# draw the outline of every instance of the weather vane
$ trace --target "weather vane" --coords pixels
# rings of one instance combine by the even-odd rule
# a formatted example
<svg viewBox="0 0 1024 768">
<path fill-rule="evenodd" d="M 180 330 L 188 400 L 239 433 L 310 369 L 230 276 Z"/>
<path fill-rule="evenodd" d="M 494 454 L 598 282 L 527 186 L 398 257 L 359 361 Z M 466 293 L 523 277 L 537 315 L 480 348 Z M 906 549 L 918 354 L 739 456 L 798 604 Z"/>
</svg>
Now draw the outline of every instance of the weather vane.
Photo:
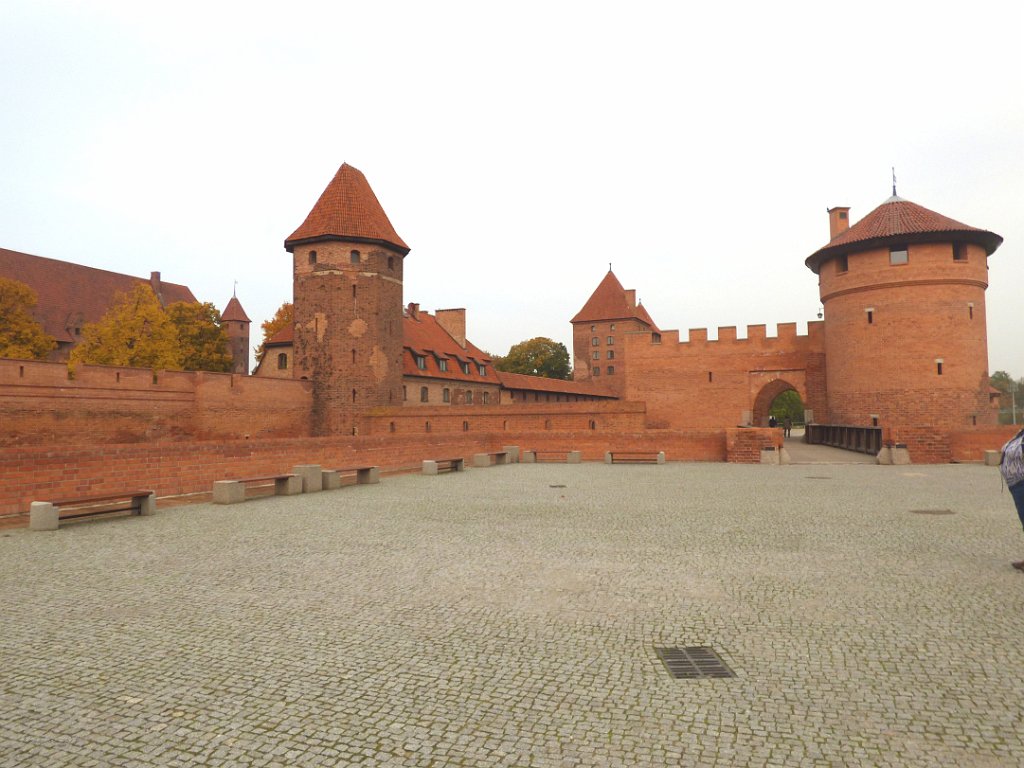
<svg viewBox="0 0 1024 768">
<path fill-rule="evenodd" d="M 891 167 L 892 173 L 892 185 L 893 183 L 892 191 L 893 197 L 897 196 L 896 185 L 896 176 L 894 167 Z"/>
</svg>

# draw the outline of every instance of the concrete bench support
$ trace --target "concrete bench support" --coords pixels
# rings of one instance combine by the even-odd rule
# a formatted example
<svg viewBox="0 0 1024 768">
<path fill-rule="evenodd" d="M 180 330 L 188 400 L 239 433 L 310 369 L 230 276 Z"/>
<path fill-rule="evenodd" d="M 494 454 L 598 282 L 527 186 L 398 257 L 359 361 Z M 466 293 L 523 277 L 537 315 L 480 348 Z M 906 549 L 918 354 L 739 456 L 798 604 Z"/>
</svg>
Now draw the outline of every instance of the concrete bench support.
<svg viewBox="0 0 1024 768">
<path fill-rule="evenodd" d="M 321 474 L 323 490 L 334 490 L 342 487 L 342 476 L 346 474 L 350 474 L 354 472 L 356 477 L 356 484 L 378 484 L 380 481 L 380 471 L 378 466 L 370 467 L 336 470 L 322 470 Z"/>
<path fill-rule="evenodd" d="M 509 463 L 519 463 L 520 459 L 520 450 L 519 446 L 503 446 L 501 451 L 508 455 L 507 456 Z"/>
<path fill-rule="evenodd" d="M 427 475 L 437 475 L 441 469 L 455 472 L 464 470 L 464 459 L 460 458 L 446 460 L 423 460 L 422 465 L 422 474 Z"/>
<path fill-rule="evenodd" d="M 213 504 L 229 504 L 238 503 L 245 500 L 246 480 L 226 480 L 213 482 Z M 249 479 L 249 483 L 260 480 L 274 480 L 275 495 L 296 495 L 302 493 L 303 481 L 299 475 L 290 474 L 281 476 Z"/>
<path fill-rule="evenodd" d="M 491 466 L 493 456 L 493 464 L 496 466 L 508 464 L 508 454 L 504 452 L 496 452 L 494 453 L 478 453 L 473 455 L 473 466 L 478 468 Z"/>
<path fill-rule="evenodd" d="M 566 462 L 569 464 L 580 464 L 582 461 L 582 455 L 580 451 L 568 451 Z"/>
<path fill-rule="evenodd" d="M 317 492 L 323 490 L 322 469 L 321 465 L 309 465 L 298 465 L 292 468 L 292 473 L 301 479 L 303 493 Z"/>
<path fill-rule="evenodd" d="M 986 450 L 984 453 L 984 464 L 987 466 L 1000 466 L 1002 454 L 1000 450 Z"/>
<path fill-rule="evenodd" d="M 525 450 L 522 454 L 522 463 L 533 464 L 531 463 L 536 463 L 536 453 L 531 450 Z"/>
<path fill-rule="evenodd" d="M 30 506 L 30 519 L 29 528 L 34 531 L 57 530 L 59 526 L 59 508 L 48 502 L 32 502 Z"/>
</svg>

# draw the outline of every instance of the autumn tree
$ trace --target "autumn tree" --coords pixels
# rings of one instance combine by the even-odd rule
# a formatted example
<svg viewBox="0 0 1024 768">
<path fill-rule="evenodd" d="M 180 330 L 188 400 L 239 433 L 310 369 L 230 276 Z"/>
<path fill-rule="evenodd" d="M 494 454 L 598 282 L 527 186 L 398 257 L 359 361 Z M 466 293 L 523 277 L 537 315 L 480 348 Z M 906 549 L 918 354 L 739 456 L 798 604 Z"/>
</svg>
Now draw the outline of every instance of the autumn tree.
<svg viewBox="0 0 1024 768">
<path fill-rule="evenodd" d="M 571 371 L 568 352 L 565 345 L 545 337 L 538 337 L 518 343 L 511 347 L 507 355 L 497 361 L 494 366 L 497 370 L 556 379 L 569 379 Z"/>
<path fill-rule="evenodd" d="M 83 340 L 72 353 L 71 363 L 125 366 L 169 370 L 182 369 L 182 357 L 176 328 L 148 284 L 140 283 L 128 294 L 118 294 L 113 305 L 98 322 L 87 324 L 82 331 Z"/>
<path fill-rule="evenodd" d="M 31 310 L 37 303 L 37 296 L 29 286 L 17 281 L 0 277 L 0 357 L 24 359 L 42 359 L 56 347 L 56 340 L 45 332 L 41 325 L 32 317 Z"/>
<path fill-rule="evenodd" d="M 222 327 L 220 313 L 212 303 L 202 303 L 176 302 L 168 306 L 166 312 L 176 330 L 180 351 L 182 369 L 190 371 L 196 370 L 220 372 L 230 372 L 232 368 L 232 359 L 226 330 Z"/>
<path fill-rule="evenodd" d="M 255 355 L 257 360 L 262 358 L 265 343 L 281 330 L 293 324 L 294 320 L 293 305 L 291 302 L 284 302 L 278 309 L 272 319 L 262 322 L 261 327 L 263 331 L 263 338 L 260 344 L 255 350 Z"/>
</svg>

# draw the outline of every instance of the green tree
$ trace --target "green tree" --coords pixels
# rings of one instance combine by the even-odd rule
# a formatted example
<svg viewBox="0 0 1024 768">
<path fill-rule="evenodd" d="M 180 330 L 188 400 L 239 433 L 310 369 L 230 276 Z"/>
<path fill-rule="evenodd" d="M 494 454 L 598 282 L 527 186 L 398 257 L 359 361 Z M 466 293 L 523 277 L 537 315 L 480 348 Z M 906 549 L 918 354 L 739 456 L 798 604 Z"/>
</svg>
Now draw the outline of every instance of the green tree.
<svg viewBox="0 0 1024 768">
<path fill-rule="evenodd" d="M 265 345 L 276 333 L 294 323 L 293 303 L 289 302 L 284 302 L 278 309 L 272 319 L 262 322 L 261 327 L 263 331 L 263 338 L 259 346 L 255 348 L 255 355 L 257 360 L 261 360 Z"/>
<path fill-rule="evenodd" d="M 36 294 L 30 287 L 20 282 L 5 278 L 0 278 L 0 357 L 24 359 L 42 359 L 56 347 L 56 340 L 45 332 L 41 325 L 33 318 L 31 311 L 38 301 Z"/>
<path fill-rule="evenodd" d="M 513 345 L 505 356 L 496 360 L 493 364 L 497 370 L 556 379 L 569 379 L 571 371 L 568 352 L 564 344 L 556 342 L 546 337 L 538 337 Z"/>
<path fill-rule="evenodd" d="M 85 325 L 82 332 L 83 340 L 72 353 L 71 363 L 99 364 L 170 370 L 180 370 L 182 357 L 176 328 L 148 284 L 140 283 L 130 293 L 117 295 L 114 304 L 98 322 Z"/>
<path fill-rule="evenodd" d="M 993 373 L 990 377 L 990 386 L 998 390 L 1003 393 L 1008 393 L 1015 388 L 1015 381 L 1008 372 L 1000 370 Z"/>
<path fill-rule="evenodd" d="M 232 362 L 226 330 L 222 327 L 220 313 L 212 303 L 202 303 L 176 302 L 168 306 L 166 311 L 176 330 L 181 353 L 181 365 L 184 370 L 195 370 L 219 372 L 229 372 L 232 367 Z"/>
<path fill-rule="evenodd" d="M 804 405 L 798 393 L 794 390 L 788 390 L 779 394 L 772 403 L 769 409 L 769 413 L 781 422 L 788 416 L 793 423 L 802 423 L 804 418 Z"/>
</svg>

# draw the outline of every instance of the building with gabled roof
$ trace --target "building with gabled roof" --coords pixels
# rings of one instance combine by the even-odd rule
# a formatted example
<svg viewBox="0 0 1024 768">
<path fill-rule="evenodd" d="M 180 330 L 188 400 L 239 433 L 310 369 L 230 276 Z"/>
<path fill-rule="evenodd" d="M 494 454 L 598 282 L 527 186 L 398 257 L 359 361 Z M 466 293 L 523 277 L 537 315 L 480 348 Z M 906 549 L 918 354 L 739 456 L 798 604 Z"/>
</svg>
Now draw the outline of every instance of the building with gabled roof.
<svg viewBox="0 0 1024 768">
<path fill-rule="evenodd" d="M 82 328 L 88 323 L 98 322 L 114 303 L 119 294 L 127 294 L 140 284 L 149 284 L 163 306 L 178 302 L 198 303 L 190 289 L 184 285 L 162 281 L 160 272 L 152 272 L 148 279 L 6 249 L 0 248 L 0 275 L 27 285 L 37 294 L 38 302 L 32 313 L 45 331 L 56 339 L 58 346 L 49 356 L 51 360 L 64 361 L 81 340 Z"/>
</svg>

